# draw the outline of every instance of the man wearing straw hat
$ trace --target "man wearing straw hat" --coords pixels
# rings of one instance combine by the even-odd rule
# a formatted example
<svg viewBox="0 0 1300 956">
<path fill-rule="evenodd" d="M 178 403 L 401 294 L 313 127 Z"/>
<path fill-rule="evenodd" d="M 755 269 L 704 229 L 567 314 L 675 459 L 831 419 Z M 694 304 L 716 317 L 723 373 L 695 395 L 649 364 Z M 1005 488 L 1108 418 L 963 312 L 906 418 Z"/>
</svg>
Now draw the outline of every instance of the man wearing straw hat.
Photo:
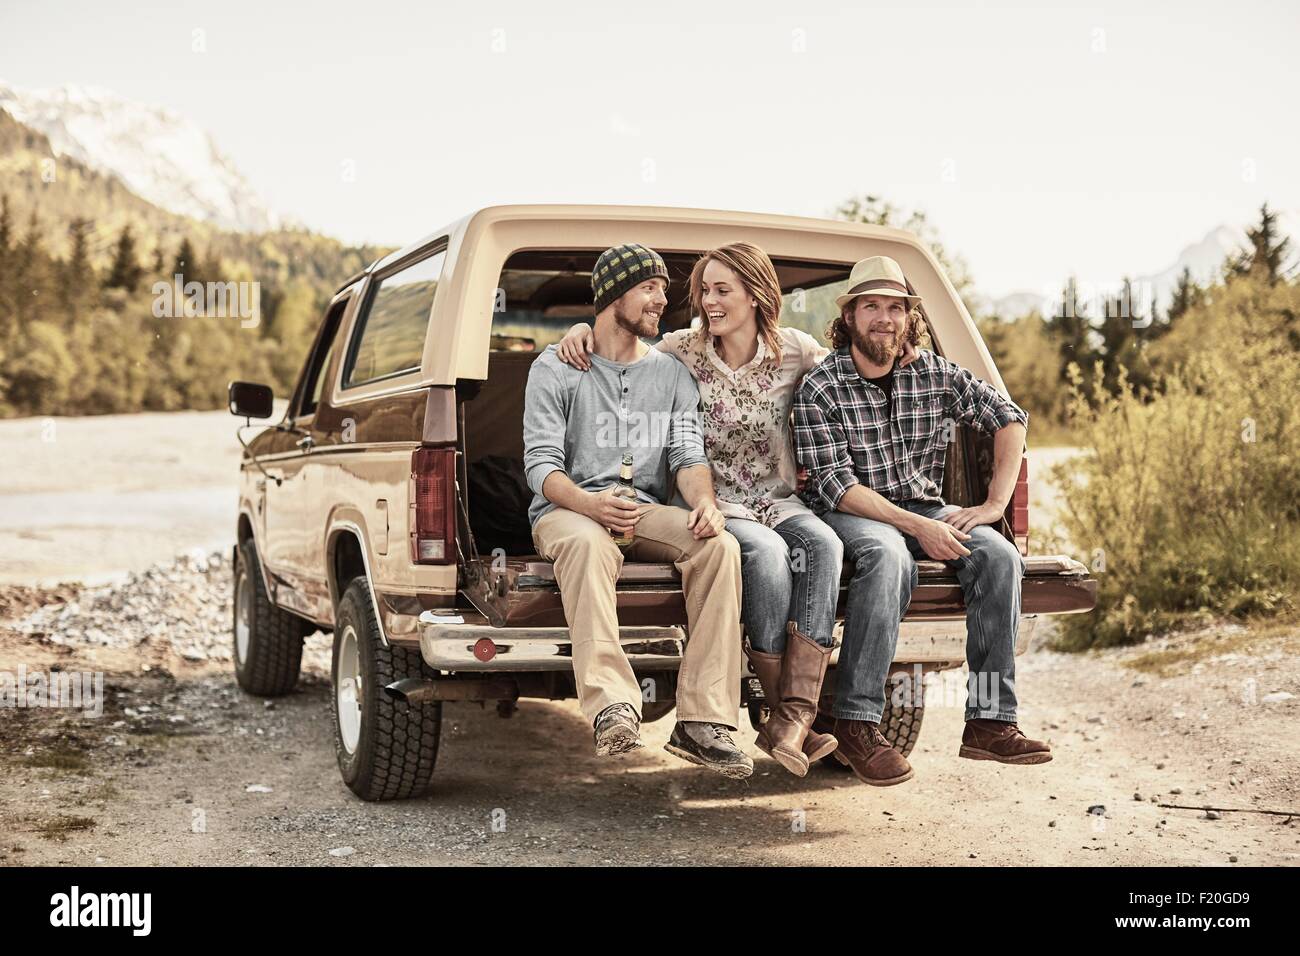
<svg viewBox="0 0 1300 956">
<path fill-rule="evenodd" d="M 1024 562 L 1015 546 L 994 529 L 1013 493 L 1026 438 L 1027 413 L 987 383 L 928 349 L 904 367 L 895 364 L 905 342 L 916 343 L 921 320 L 915 296 L 896 260 L 879 255 L 856 263 L 846 292 L 836 299 L 841 312 L 827 332 L 833 352 L 806 376 L 793 405 L 797 459 L 809 470 L 804 495 L 845 542 L 845 556 L 857 566 L 850 585 L 834 705 L 836 755 L 865 783 L 886 787 L 912 778 L 912 767 L 880 734 L 886 680 L 902 621 L 917 581 L 917 558 L 942 560 L 955 570 L 967 603 L 967 657 L 970 675 L 960 756 L 1013 764 L 1036 764 L 1051 760 L 1048 744 L 1026 738 L 1017 725 L 1014 668 Z M 995 462 L 987 499 L 977 506 L 962 508 L 946 504 L 940 497 L 946 451 L 959 423 L 994 435 Z"/>
</svg>

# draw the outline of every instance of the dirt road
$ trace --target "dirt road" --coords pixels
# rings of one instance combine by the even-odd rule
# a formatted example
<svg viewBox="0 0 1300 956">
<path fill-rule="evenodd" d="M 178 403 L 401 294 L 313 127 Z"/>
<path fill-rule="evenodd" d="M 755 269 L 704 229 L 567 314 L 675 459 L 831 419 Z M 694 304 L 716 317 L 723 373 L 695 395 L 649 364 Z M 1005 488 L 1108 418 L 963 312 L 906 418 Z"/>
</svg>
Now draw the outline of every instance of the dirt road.
<svg viewBox="0 0 1300 956">
<path fill-rule="evenodd" d="M 677 863 L 802 864 L 1295 864 L 1300 858 L 1300 824 L 1292 817 L 1246 810 L 1300 810 L 1295 741 L 1300 724 L 1300 627 L 1218 628 L 1127 651 L 1075 656 L 1035 650 L 1022 659 L 1018 679 L 1026 729 L 1051 738 L 1057 759 L 1043 766 L 1014 768 L 956 758 L 962 723 L 960 679 L 932 690 L 909 784 L 882 790 L 861 786 L 838 772 L 819 769 L 799 781 L 756 750 L 748 727 L 738 735 L 758 764 L 754 778 L 737 784 L 685 764 L 662 751 L 672 717 L 646 727 L 647 749 L 616 762 L 593 757 L 589 733 L 574 703 L 523 702 L 509 722 L 473 704 L 447 704 L 434 795 L 400 804 L 363 804 L 341 785 L 332 750 L 327 638 L 311 638 L 299 691 L 271 705 L 238 692 L 228 667 L 229 560 L 225 551 L 208 552 L 202 516 L 191 537 L 154 531 L 145 557 L 107 521 L 100 524 L 107 560 L 70 548 L 52 563 L 23 531 L 75 544 L 76 528 L 39 512 L 25 519 L 10 503 L 5 513 L 5 547 L 24 540 L 26 551 L 6 557 L 10 582 L 20 567 L 44 581 L 79 554 L 81 578 L 113 578 L 103 586 L 0 586 L 0 691 L 7 673 L 102 672 L 105 680 L 102 715 L 38 708 L 0 709 L 0 864 L 318 864 L 323 865 Z M 97 448 L 115 449 L 144 427 L 165 433 L 182 422 L 124 416 L 79 433 L 83 450 L 64 448 L 58 465 L 32 465 L 21 482 L 7 470 L 0 494 L 83 495 Z M 225 495 L 215 457 L 229 451 L 195 442 L 169 491 L 203 488 Z M 123 452 L 105 473 L 148 496 L 173 474 Z M 176 564 L 159 564 L 156 553 L 199 549 Z"/>
<path fill-rule="evenodd" d="M 821 768 L 799 781 L 757 751 L 748 727 L 739 736 L 759 766 L 752 780 L 738 784 L 682 763 L 661 750 L 672 718 L 646 727 L 647 750 L 617 761 L 595 759 L 588 731 L 574 703 L 523 702 L 509 722 L 472 704 L 447 704 L 434 795 L 398 804 L 363 804 L 342 786 L 333 760 L 327 638 L 309 638 L 304 680 L 296 693 L 271 704 L 243 695 L 233 684 L 228 663 L 229 565 L 218 553 L 98 588 L 4 589 L 0 631 L 0 672 L 105 672 L 103 712 L 98 718 L 56 709 L 18 708 L 0 713 L 0 863 L 204 864 L 629 863 L 921 864 L 1016 863 L 1131 865 L 1162 863 L 1294 864 L 1300 857 L 1300 829 L 1292 818 L 1259 813 L 1172 809 L 1158 804 L 1273 810 L 1300 807 L 1295 748 L 1300 660 L 1300 628 L 1213 630 L 1140 649 L 1085 656 L 1036 651 L 1022 658 L 1019 678 L 1025 726 L 1052 739 L 1055 761 L 1021 769 L 963 760 L 955 756 L 961 725 L 961 682 L 932 686 L 911 783 L 882 791 Z"/>
</svg>

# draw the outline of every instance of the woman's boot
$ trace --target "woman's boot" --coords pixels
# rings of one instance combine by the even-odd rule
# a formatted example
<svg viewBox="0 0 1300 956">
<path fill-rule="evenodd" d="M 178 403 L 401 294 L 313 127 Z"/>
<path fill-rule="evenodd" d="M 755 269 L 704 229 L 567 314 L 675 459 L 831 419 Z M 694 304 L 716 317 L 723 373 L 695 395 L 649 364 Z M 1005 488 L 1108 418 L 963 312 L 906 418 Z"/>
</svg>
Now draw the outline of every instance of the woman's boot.
<svg viewBox="0 0 1300 956">
<path fill-rule="evenodd" d="M 778 684 L 779 701 L 765 725 L 771 755 L 788 770 L 798 776 L 806 776 L 810 760 L 803 749 L 816 714 L 821 687 L 828 665 L 832 648 L 822 646 L 799 630 L 792 620 L 787 625 L 788 638 Z"/>
<path fill-rule="evenodd" d="M 783 655 L 755 651 L 746 640 L 745 650 L 753 670 L 759 681 L 769 712 L 769 722 L 779 703 L 778 694 Z M 830 733 L 823 733 L 810 730 L 804 741 L 803 751 L 809 763 L 831 754 L 837 747 L 837 739 Z M 767 721 L 757 729 L 756 745 L 765 753 L 771 755 L 771 747 L 767 732 Z"/>
</svg>

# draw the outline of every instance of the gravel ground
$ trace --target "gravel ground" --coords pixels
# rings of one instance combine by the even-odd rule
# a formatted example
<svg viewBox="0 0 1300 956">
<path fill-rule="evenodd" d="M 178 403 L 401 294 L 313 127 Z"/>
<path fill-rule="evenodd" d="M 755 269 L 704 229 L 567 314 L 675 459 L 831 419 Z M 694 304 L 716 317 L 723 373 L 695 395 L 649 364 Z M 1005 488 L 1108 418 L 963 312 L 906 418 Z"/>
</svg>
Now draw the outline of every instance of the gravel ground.
<svg viewBox="0 0 1300 956">
<path fill-rule="evenodd" d="M 823 768 L 796 780 L 758 752 L 747 727 L 738 736 L 758 762 L 755 777 L 738 784 L 689 766 L 662 752 L 672 719 L 646 726 L 647 749 L 620 761 L 597 760 L 574 702 L 523 702 L 508 727 L 493 709 L 447 704 L 434 794 L 402 803 L 364 804 L 343 787 L 333 760 L 327 637 L 311 636 L 298 691 L 274 703 L 252 698 L 236 688 L 229 667 L 230 557 L 218 552 L 189 555 L 113 586 L 0 587 L 0 671 L 104 671 L 104 709 L 98 718 L 58 709 L 15 708 L 0 723 L 0 864 L 311 864 L 316 865 L 690 863 L 795 864 L 1294 864 L 1300 857 L 1300 830 L 1292 817 L 1243 811 L 1300 809 L 1295 750 L 1300 684 L 1300 628 L 1211 629 L 1126 651 L 1082 655 L 1030 652 L 1019 674 L 1026 728 L 1051 738 L 1057 759 L 1040 767 L 1010 768 L 955 757 L 962 722 L 959 696 L 931 702 L 914 760 L 917 779 L 897 788 L 871 789 Z"/>
</svg>

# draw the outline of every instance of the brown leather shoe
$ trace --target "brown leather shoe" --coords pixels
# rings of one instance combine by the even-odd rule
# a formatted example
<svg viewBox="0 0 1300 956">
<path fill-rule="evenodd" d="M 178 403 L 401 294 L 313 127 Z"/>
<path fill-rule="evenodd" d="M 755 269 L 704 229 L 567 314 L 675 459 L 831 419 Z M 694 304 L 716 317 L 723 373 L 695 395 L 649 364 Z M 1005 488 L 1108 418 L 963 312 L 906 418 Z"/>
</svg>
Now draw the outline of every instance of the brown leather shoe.
<svg viewBox="0 0 1300 956">
<path fill-rule="evenodd" d="M 849 767 L 860 781 L 874 786 L 889 786 L 903 783 L 913 777 L 913 771 L 908 761 L 896 750 L 881 733 L 877 723 L 836 718 L 834 725 L 834 732 L 839 744 L 834 757 L 841 763 Z"/>
<path fill-rule="evenodd" d="M 989 719 L 973 719 L 967 721 L 958 756 L 971 759 L 996 761 L 1011 764 L 1040 764 L 1051 761 L 1050 747 L 1046 742 L 1029 739 L 1025 736 L 1016 723 Z"/>
<path fill-rule="evenodd" d="M 806 738 L 816 715 L 821 688 L 832 649 L 819 644 L 797 629 L 795 622 L 787 622 L 787 644 L 778 684 L 778 702 L 765 725 L 771 756 L 792 773 L 801 777 L 807 774 L 809 761 L 803 750 Z"/>
<path fill-rule="evenodd" d="M 784 656 L 755 651 L 746 639 L 745 650 L 753 670 L 758 679 L 770 712 L 774 711 L 778 700 L 778 686 Z M 813 726 L 804 739 L 803 752 L 809 764 L 832 754 L 837 745 L 828 722 L 826 727 Z M 767 733 L 767 721 L 757 731 L 756 744 L 763 752 L 771 755 L 771 745 Z"/>
</svg>

